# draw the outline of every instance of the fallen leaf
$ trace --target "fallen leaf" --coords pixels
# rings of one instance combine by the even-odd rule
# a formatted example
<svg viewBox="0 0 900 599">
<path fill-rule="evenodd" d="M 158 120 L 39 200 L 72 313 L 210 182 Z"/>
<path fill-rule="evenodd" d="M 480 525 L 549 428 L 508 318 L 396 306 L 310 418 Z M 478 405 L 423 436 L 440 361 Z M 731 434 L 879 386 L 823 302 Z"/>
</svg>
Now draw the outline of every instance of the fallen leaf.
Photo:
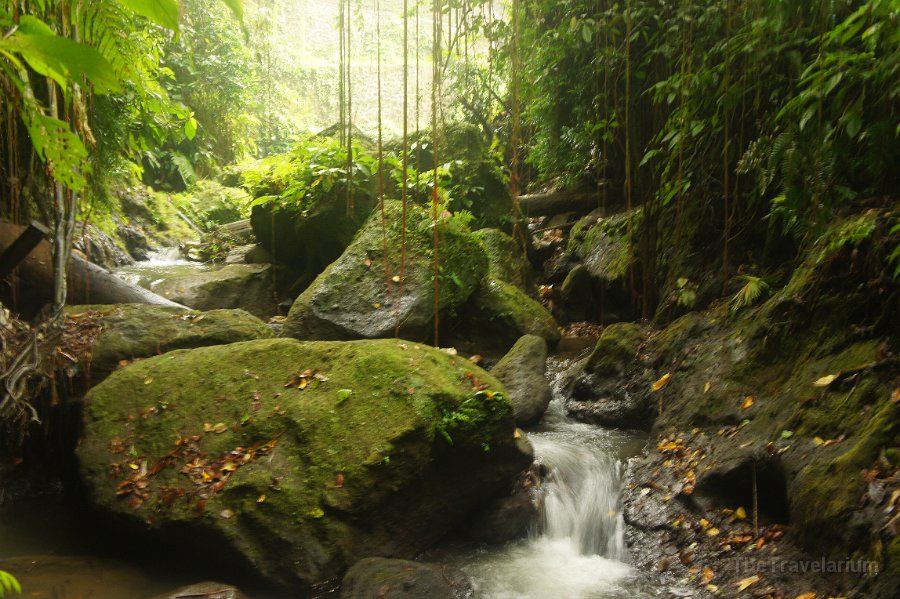
<svg viewBox="0 0 900 599">
<path fill-rule="evenodd" d="M 807 592 L 809 593 L 805 593 L 798 595 L 797 595 L 795 599 L 815 599 L 817 593 L 813 592 Z"/>
<path fill-rule="evenodd" d="M 672 372 L 668 372 L 655 382 L 651 387 L 651 392 L 657 392 L 661 390 L 666 387 L 670 380 L 672 376 Z"/>
<path fill-rule="evenodd" d="M 741 408 L 746 410 L 747 409 L 751 407 L 754 403 L 754 401 L 753 396 L 749 395 L 747 396 L 746 396 L 741 406 Z"/>
<path fill-rule="evenodd" d="M 514 439 L 520 439 L 522 436 L 520 429 L 516 428 L 514 432 Z"/>
<path fill-rule="evenodd" d="M 223 519 L 228 519 L 233 518 L 234 514 L 231 510 L 227 509 L 224 509 L 219 512 L 219 516 Z"/>
<path fill-rule="evenodd" d="M 338 473 L 335 478 L 335 486 L 341 489 L 344 485 L 344 481 L 345 481 L 343 473 Z"/>
<path fill-rule="evenodd" d="M 824 441 L 821 437 L 815 436 L 817 437 L 814 437 L 813 441 L 816 446 L 821 446 L 825 444 L 825 439 Z"/>
<path fill-rule="evenodd" d="M 213 432 L 217 434 L 221 434 L 227 431 L 228 429 L 227 425 L 225 423 L 219 422 L 212 427 L 212 432 Z"/>
<path fill-rule="evenodd" d="M 712 537 L 713 536 L 717 536 L 721 533 L 719 529 L 715 527 L 712 527 L 705 531 L 707 535 Z"/>
<path fill-rule="evenodd" d="M 710 567 L 705 567 L 702 571 L 702 580 L 703 584 L 709 584 L 713 579 L 715 575 L 714 571 Z"/>
<path fill-rule="evenodd" d="M 341 389 L 337 390 L 337 394 L 338 402 L 342 402 L 349 398 L 353 391 L 345 388 L 346 389 Z"/>
<path fill-rule="evenodd" d="M 151 384 L 153 382 L 153 378 L 152 377 L 148 377 L 144 380 L 144 384 L 147 385 Z"/>
<path fill-rule="evenodd" d="M 379 309 L 381 308 L 381 304 L 379 303 L 373 303 L 372 306 L 375 309 Z"/>
<path fill-rule="evenodd" d="M 393 283 L 400 283 L 401 279 L 402 278 L 398 275 L 394 275 L 391 279 Z"/>
<path fill-rule="evenodd" d="M 703 391 L 704 394 L 707 394 L 711 388 L 711 381 L 710 383 L 709 381 L 705 383 Z"/>
<path fill-rule="evenodd" d="M 891 395 L 891 401 L 892 403 L 896 403 L 900 402 L 900 388 L 895 388 L 897 389 L 894 389 Z"/>
<path fill-rule="evenodd" d="M 701 518 L 699 522 L 699 523 L 703 530 L 707 530 L 708 529 L 710 525 L 709 521 L 704 518 Z"/>
<path fill-rule="evenodd" d="M 753 576 L 745 578 L 735 583 L 738 588 L 738 591 L 742 591 L 746 589 L 756 583 L 760 580 L 760 575 L 753 575 Z"/>
<path fill-rule="evenodd" d="M 820 378 L 813 382 L 813 385 L 817 387 L 826 387 L 830 385 L 837 377 L 837 375 L 831 374 L 832 375 L 827 375 Z"/>
<path fill-rule="evenodd" d="M 262 503 L 266 501 L 267 497 L 265 494 L 261 494 L 257 499 L 257 503 Z"/>
<path fill-rule="evenodd" d="M 745 509 L 741 506 L 736 509 L 735 513 L 735 517 L 739 520 L 745 520 L 747 516 Z"/>
</svg>

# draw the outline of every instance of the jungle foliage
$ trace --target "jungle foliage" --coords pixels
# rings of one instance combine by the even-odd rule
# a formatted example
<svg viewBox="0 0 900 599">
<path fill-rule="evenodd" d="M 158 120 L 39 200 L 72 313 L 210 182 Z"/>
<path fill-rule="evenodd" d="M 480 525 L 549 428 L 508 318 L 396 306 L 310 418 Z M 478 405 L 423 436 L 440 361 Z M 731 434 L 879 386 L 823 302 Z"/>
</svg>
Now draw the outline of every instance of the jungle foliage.
<svg viewBox="0 0 900 599">
<path fill-rule="evenodd" d="M 644 205 L 647 217 L 633 235 L 639 247 L 638 279 L 632 293 L 642 297 L 645 317 L 654 312 L 656 287 L 675 288 L 677 278 L 696 275 L 684 266 L 687 253 L 719 262 L 724 286 L 737 265 L 770 258 L 786 245 L 812 241 L 837 214 L 865 202 L 884 203 L 896 190 L 900 134 L 897 109 L 900 96 L 900 13 L 895 2 L 884 0 L 820 2 L 756 0 L 625 0 L 543 0 L 523 5 L 520 22 L 522 54 L 520 78 L 527 161 L 536 172 L 532 185 L 598 190 L 598 203 Z M 685 248 L 700 230 L 707 247 Z M 719 239 L 712 253 L 708 239 Z"/>
</svg>

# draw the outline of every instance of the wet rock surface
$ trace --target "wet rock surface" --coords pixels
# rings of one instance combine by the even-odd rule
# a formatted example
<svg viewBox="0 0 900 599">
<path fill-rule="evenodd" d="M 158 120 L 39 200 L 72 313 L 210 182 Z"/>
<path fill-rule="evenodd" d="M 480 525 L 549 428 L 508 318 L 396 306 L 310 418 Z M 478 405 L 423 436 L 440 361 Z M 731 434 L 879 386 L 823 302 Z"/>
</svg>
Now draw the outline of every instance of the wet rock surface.
<svg viewBox="0 0 900 599">
<path fill-rule="evenodd" d="M 552 397 L 550 386 L 545 374 L 548 350 L 546 341 L 542 338 L 534 335 L 525 335 L 519 339 L 509 352 L 499 361 L 491 371 L 505 386 L 512 402 L 517 425 L 524 426 L 537 422 L 545 412 Z"/>
<path fill-rule="evenodd" d="M 370 599 L 374 598 L 399 599 L 471 599 L 476 596 L 468 577 L 459 570 L 445 565 L 416 562 L 404 560 L 379 558 L 365 558 L 352 566 L 344 578 L 340 598 L 345 599 Z"/>
</svg>

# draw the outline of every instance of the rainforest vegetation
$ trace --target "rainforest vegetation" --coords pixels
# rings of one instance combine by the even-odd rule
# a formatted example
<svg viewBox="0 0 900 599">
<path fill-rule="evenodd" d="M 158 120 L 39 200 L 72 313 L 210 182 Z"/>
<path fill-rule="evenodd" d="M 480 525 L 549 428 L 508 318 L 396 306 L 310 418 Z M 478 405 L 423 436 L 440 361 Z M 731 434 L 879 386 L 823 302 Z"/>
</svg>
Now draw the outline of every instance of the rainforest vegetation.
<svg viewBox="0 0 900 599">
<path fill-rule="evenodd" d="M 687 584 L 702 596 L 890 597 L 900 583 L 900 203 L 900 6 L 893 0 L 0 0 L 0 380 L 0 596 L 30 592 L 15 547 L 4 546 L 3 509 L 47 492 L 83 507 L 107 529 L 111 513 L 170 542 L 205 521 L 198 552 L 224 539 L 229 554 L 203 571 L 220 580 L 238 562 L 254 573 L 238 583 L 314 596 L 341 586 L 344 597 L 386 596 L 393 583 L 371 587 L 395 567 L 356 561 L 374 556 L 416 558 L 491 506 L 466 542 L 484 541 L 500 513 L 522 515 L 504 541 L 553 529 L 536 490 L 554 483 L 537 443 L 538 466 L 520 428 L 538 423 L 552 395 L 569 417 L 613 430 L 643 431 L 644 452 L 616 473 L 611 525 L 632 553 L 581 549 L 653 573 L 628 579 L 635 597 Z M 870 568 L 811 578 L 730 568 L 740 559 L 863 560 Z M 415 582 L 464 597 L 469 569 L 460 580 L 415 569 Z M 179 255 L 174 271 L 141 271 L 168 250 Z M 491 598 L 490 584 L 475 576 L 475 589 Z M 572 597 L 607 597 L 594 587 Z M 303 410 L 286 393 L 305 393 Z"/>
</svg>

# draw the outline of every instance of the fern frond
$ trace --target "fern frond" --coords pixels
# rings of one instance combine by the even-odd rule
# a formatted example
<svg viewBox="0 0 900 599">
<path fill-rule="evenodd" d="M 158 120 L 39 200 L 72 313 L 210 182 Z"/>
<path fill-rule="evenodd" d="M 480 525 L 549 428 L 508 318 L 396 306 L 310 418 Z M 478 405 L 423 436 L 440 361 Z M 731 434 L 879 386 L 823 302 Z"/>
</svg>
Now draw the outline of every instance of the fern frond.
<svg viewBox="0 0 900 599">
<path fill-rule="evenodd" d="M 748 275 L 741 275 L 740 277 L 745 283 L 735 296 L 730 300 L 730 311 L 734 313 L 745 307 L 752 305 L 767 293 L 769 289 L 769 285 L 760 277 Z"/>
</svg>

